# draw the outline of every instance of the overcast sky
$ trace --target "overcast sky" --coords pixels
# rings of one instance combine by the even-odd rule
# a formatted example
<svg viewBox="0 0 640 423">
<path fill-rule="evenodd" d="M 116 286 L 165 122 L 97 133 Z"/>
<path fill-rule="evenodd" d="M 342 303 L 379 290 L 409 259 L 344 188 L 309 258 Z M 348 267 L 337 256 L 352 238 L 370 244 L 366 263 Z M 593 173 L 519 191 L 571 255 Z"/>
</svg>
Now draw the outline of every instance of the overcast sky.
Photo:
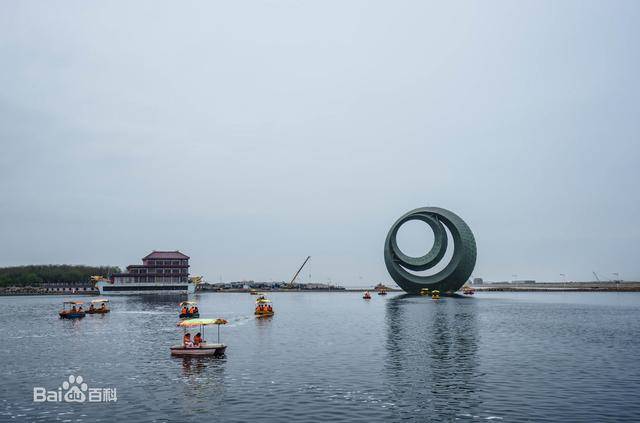
<svg viewBox="0 0 640 423">
<path fill-rule="evenodd" d="M 593 280 L 592 270 L 602 278 L 640 279 L 640 47 L 640 1 L 518 1 L 492 2 L 362 1 L 30 2 L 0 2 L 0 266 L 40 263 L 104 264 L 127 266 L 155 249 L 178 249 L 191 256 L 192 272 L 211 280 L 288 280 L 307 254 L 313 256 L 303 280 L 359 285 L 390 280 L 383 263 L 383 243 L 389 227 L 404 212 L 420 206 L 440 206 L 458 213 L 473 229 L 479 250 L 474 276 L 492 280 L 525 279 L 558 280 L 562 272 L 571 280 Z M 401 230 L 400 245 L 408 254 L 421 254 L 432 237 L 427 226 L 414 222 Z"/>
</svg>

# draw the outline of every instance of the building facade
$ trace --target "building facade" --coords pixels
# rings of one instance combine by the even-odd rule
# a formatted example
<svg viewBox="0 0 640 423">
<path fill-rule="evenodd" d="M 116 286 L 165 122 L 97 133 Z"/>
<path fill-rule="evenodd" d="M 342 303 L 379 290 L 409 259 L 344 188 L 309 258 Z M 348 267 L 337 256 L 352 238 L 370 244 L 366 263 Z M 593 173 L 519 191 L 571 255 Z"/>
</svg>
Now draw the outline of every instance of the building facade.
<svg viewBox="0 0 640 423">
<path fill-rule="evenodd" d="M 166 284 L 179 283 L 189 283 L 189 257 L 179 251 L 154 251 L 142 259 L 142 265 L 131 265 L 127 266 L 127 272 L 118 274 L 111 275 L 110 280 L 115 284 L 140 283 Z"/>
<path fill-rule="evenodd" d="M 189 257 L 179 251 L 154 251 L 142 258 L 142 264 L 129 265 L 126 272 L 111 275 L 109 279 L 97 281 L 96 286 L 99 290 L 101 295 L 157 294 L 191 294 L 195 292 L 196 283 L 189 280 Z"/>
</svg>

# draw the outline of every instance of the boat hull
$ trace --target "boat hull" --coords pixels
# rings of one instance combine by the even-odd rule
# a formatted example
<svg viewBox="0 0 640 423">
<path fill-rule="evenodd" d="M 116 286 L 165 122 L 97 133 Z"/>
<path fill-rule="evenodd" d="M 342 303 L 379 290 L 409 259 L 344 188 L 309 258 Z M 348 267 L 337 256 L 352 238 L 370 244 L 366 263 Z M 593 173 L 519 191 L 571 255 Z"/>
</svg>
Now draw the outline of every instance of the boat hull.
<svg viewBox="0 0 640 423">
<path fill-rule="evenodd" d="M 274 312 L 255 312 L 255 315 L 258 317 L 267 317 L 272 316 L 276 313 Z"/>
<path fill-rule="evenodd" d="M 137 283 L 115 284 L 101 281 L 96 284 L 96 286 L 99 290 L 101 295 L 145 295 L 150 294 L 154 295 L 163 294 L 168 294 L 172 295 L 179 294 L 191 294 L 195 293 L 195 284 L 191 283 L 168 283 L 164 284 L 152 283 Z"/>
<path fill-rule="evenodd" d="M 170 348 L 172 356 L 181 357 L 217 356 L 218 357 L 223 356 L 226 350 L 226 344 L 205 344 L 198 347 L 193 347 L 189 348 L 182 345 L 175 345 Z"/>
<path fill-rule="evenodd" d="M 110 309 L 103 310 L 97 309 L 93 310 L 88 310 L 84 313 L 89 314 L 105 314 L 110 312 Z"/>
<path fill-rule="evenodd" d="M 60 312 L 59 314 L 60 318 L 67 319 L 76 319 L 85 317 L 86 313 L 85 312 L 79 313 L 64 313 Z"/>
<path fill-rule="evenodd" d="M 193 314 L 188 313 L 186 314 L 180 314 L 179 317 L 181 319 L 185 319 L 198 318 L 200 317 L 199 313 L 191 313 Z"/>
</svg>

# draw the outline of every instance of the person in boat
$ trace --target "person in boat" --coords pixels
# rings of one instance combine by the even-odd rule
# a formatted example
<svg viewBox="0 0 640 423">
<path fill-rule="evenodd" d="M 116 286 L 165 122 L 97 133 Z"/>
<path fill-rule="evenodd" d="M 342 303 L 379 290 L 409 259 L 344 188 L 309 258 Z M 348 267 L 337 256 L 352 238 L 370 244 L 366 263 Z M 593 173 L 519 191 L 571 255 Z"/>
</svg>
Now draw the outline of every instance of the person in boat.
<svg viewBox="0 0 640 423">
<path fill-rule="evenodd" d="M 267 311 L 270 312 L 274 311 L 273 310 L 272 306 L 269 304 L 267 307 Z"/>
<path fill-rule="evenodd" d="M 199 310 L 197 306 L 195 306 L 194 309 L 193 314 L 198 314 L 199 312 Z"/>
<path fill-rule="evenodd" d="M 89 311 L 93 311 L 91 312 L 95 311 L 95 308 L 93 302 L 90 306 Z"/>
<path fill-rule="evenodd" d="M 78 313 L 83 313 L 84 311 L 81 305 L 80 305 L 78 309 Z"/>
<path fill-rule="evenodd" d="M 77 313 L 77 310 L 75 305 L 73 305 L 70 311 L 71 314 L 73 314 Z"/>
<path fill-rule="evenodd" d="M 193 346 L 193 344 L 191 340 L 191 336 L 190 333 L 186 333 L 183 338 L 183 344 L 185 348 L 189 348 Z"/>
<path fill-rule="evenodd" d="M 202 338 L 200 333 L 197 333 L 194 337 L 193 341 L 193 345 L 197 347 L 199 347 L 202 342 Z"/>
<path fill-rule="evenodd" d="M 106 308 L 106 304 L 103 302 L 100 307 L 101 310 L 105 310 Z"/>
<path fill-rule="evenodd" d="M 185 315 L 187 314 L 187 310 L 186 306 L 184 306 L 181 311 L 181 315 Z"/>
</svg>

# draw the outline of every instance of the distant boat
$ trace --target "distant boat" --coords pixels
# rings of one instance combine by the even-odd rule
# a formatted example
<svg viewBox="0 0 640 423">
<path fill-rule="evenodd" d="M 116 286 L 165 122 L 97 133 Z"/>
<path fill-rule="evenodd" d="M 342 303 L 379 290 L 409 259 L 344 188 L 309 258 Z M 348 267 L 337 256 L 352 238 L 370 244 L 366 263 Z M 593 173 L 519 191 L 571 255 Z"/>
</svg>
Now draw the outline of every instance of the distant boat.
<svg viewBox="0 0 640 423">
<path fill-rule="evenodd" d="M 256 304 L 254 314 L 258 317 L 266 317 L 273 316 L 275 313 L 272 305 L 270 300 L 266 298 L 265 294 L 260 294 L 256 301 Z"/>
<path fill-rule="evenodd" d="M 462 290 L 462 293 L 465 295 L 474 295 L 475 293 L 475 289 L 472 287 L 468 286 L 464 286 Z"/>
<path fill-rule="evenodd" d="M 60 318 L 71 319 L 84 318 L 86 314 L 82 309 L 82 304 L 85 304 L 81 301 L 64 301 L 63 304 L 63 309 L 59 313 Z"/>
<path fill-rule="evenodd" d="M 371 298 L 370 292 L 366 291 L 363 296 L 363 299 L 368 300 L 372 299 Z"/>
<path fill-rule="evenodd" d="M 184 301 L 179 304 L 180 310 L 179 318 L 183 319 L 200 318 L 198 307 L 196 302 L 192 301 Z M 184 313 L 183 311 L 184 308 Z"/>
<path fill-rule="evenodd" d="M 110 308 L 108 306 L 109 300 L 107 299 L 94 299 L 96 300 L 92 300 L 89 309 L 86 310 L 86 314 L 105 314 L 110 312 Z M 100 306 L 96 308 L 95 305 L 97 305 L 100 304 Z"/>
</svg>

